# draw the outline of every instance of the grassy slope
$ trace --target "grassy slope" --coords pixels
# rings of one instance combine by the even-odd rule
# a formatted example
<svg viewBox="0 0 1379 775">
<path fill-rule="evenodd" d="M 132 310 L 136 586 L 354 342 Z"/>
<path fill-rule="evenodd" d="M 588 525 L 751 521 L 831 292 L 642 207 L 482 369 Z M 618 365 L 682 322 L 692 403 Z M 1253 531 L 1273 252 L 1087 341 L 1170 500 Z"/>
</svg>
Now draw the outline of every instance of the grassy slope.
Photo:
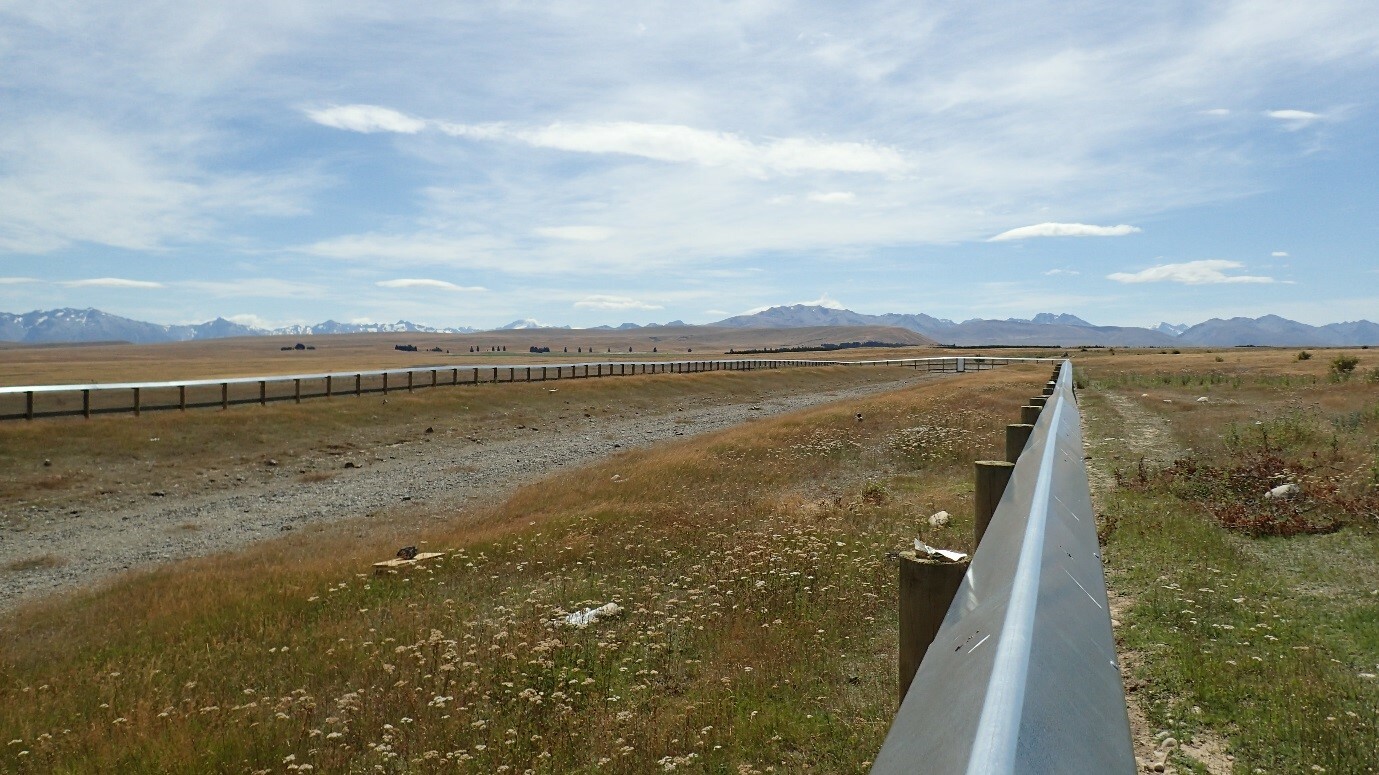
<svg viewBox="0 0 1379 775">
<path fill-rule="evenodd" d="M 0 734 L 20 742 L 0 749 L 0 770 L 42 772 L 265 771 L 311 766 L 319 771 L 634 772 L 680 767 L 714 773 L 864 771 L 894 713 L 894 572 L 883 556 L 923 532 L 930 542 L 965 548 L 971 538 L 970 461 L 1000 452 L 1004 425 L 1045 373 L 1039 368 L 990 372 L 767 420 L 693 440 L 632 452 L 528 486 L 488 513 L 457 520 L 428 537 L 427 547 L 450 549 L 448 558 L 409 575 L 374 577 L 363 572 L 381 552 L 373 535 L 341 531 L 289 537 L 236 555 L 183 563 L 5 621 L 0 648 Z M 623 607 L 621 615 L 580 630 L 552 623 L 565 612 L 611 601 Z M 955 515 L 949 528 L 929 529 L 922 517 L 942 507 Z"/>
</svg>

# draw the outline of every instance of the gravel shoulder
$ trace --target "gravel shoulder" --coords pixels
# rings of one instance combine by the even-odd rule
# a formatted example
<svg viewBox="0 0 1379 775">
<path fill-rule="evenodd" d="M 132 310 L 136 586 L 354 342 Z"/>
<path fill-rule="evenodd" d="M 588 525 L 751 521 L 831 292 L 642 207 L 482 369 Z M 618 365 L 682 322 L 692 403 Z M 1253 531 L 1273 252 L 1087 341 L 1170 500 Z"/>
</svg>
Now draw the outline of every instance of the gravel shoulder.
<svg viewBox="0 0 1379 775">
<path fill-rule="evenodd" d="M 763 417 L 895 389 L 943 377 L 896 368 L 894 380 L 847 388 L 775 396 L 751 403 L 686 405 L 628 419 L 588 418 L 555 428 L 513 427 L 487 438 L 439 431 L 348 454 L 349 464 L 315 482 L 295 470 L 275 467 L 265 479 L 235 481 L 223 489 L 194 493 L 154 491 L 146 496 L 36 514 L 0 534 L 0 613 L 47 595 L 107 580 L 121 573 L 191 557 L 229 551 L 311 525 L 329 524 L 401 509 L 436 518 L 447 518 L 473 504 L 488 504 L 555 471 L 583 465 L 620 451 L 707 433 Z"/>
</svg>

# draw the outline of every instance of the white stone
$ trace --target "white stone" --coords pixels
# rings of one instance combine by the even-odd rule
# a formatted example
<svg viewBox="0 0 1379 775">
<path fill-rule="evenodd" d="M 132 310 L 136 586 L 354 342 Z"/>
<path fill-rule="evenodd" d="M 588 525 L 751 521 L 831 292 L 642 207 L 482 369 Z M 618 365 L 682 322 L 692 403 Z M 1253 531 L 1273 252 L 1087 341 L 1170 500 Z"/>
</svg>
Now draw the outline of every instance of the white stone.
<svg viewBox="0 0 1379 775">
<path fill-rule="evenodd" d="M 939 511 L 932 515 L 928 518 L 929 524 L 933 527 L 944 527 L 948 525 L 950 521 L 950 514 L 946 511 Z"/>
<path fill-rule="evenodd" d="M 1198 398 L 1197 397 L 1196 402 L 1201 403 L 1205 403 L 1209 401 L 1208 397 L 1204 396 L 1202 396 Z"/>
<path fill-rule="evenodd" d="M 1294 483 L 1288 483 L 1272 488 L 1266 493 L 1265 497 L 1269 499 L 1282 499 L 1292 497 L 1300 492 L 1299 486 Z"/>
</svg>

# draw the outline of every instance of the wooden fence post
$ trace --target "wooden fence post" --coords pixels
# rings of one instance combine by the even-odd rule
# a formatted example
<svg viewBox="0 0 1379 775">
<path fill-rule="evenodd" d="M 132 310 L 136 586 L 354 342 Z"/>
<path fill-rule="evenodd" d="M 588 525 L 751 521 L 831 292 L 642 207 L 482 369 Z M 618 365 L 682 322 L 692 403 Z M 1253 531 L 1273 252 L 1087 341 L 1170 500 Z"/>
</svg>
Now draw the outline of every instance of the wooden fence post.
<svg viewBox="0 0 1379 775">
<path fill-rule="evenodd" d="M 1007 461 L 976 461 L 974 508 L 974 529 L 975 541 L 974 546 L 979 547 L 981 540 L 989 525 L 1011 476 L 1015 464 Z"/>
<path fill-rule="evenodd" d="M 916 556 L 914 550 L 900 552 L 899 563 L 899 659 L 898 687 L 899 701 L 903 701 L 928 648 L 932 643 L 960 585 L 968 567 L 968 561 L 956 562 Z"/>
</svg>

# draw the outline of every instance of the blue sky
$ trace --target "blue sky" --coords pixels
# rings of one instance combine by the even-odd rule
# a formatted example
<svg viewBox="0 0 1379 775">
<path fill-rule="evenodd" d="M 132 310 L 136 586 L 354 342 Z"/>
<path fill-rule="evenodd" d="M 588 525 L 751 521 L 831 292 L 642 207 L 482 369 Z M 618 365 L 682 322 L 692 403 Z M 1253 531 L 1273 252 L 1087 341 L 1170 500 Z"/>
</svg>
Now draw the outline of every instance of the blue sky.
<svg viewBox="0 0 1379 775">
<path fill-rule="evenodd" d="M 0 2 L 0 311 L 87 305 L 158 323 L 198 322 L 219 316 L 265 326 L 356 319 L 492 327 L 523 316 L 561 325 L 715 319 L 774 304 L 823 303 L 870 313 L 919 312 L 956 319 L 1071 312 L 1099 324 L 1143 325 L 1273 313 L 1315 324 L 1379 316 L 1379 15 L 1368 2 L 867 2 L 487 3 L 433 4 L 276 0 L 206 3 Z"/>
</svg>

